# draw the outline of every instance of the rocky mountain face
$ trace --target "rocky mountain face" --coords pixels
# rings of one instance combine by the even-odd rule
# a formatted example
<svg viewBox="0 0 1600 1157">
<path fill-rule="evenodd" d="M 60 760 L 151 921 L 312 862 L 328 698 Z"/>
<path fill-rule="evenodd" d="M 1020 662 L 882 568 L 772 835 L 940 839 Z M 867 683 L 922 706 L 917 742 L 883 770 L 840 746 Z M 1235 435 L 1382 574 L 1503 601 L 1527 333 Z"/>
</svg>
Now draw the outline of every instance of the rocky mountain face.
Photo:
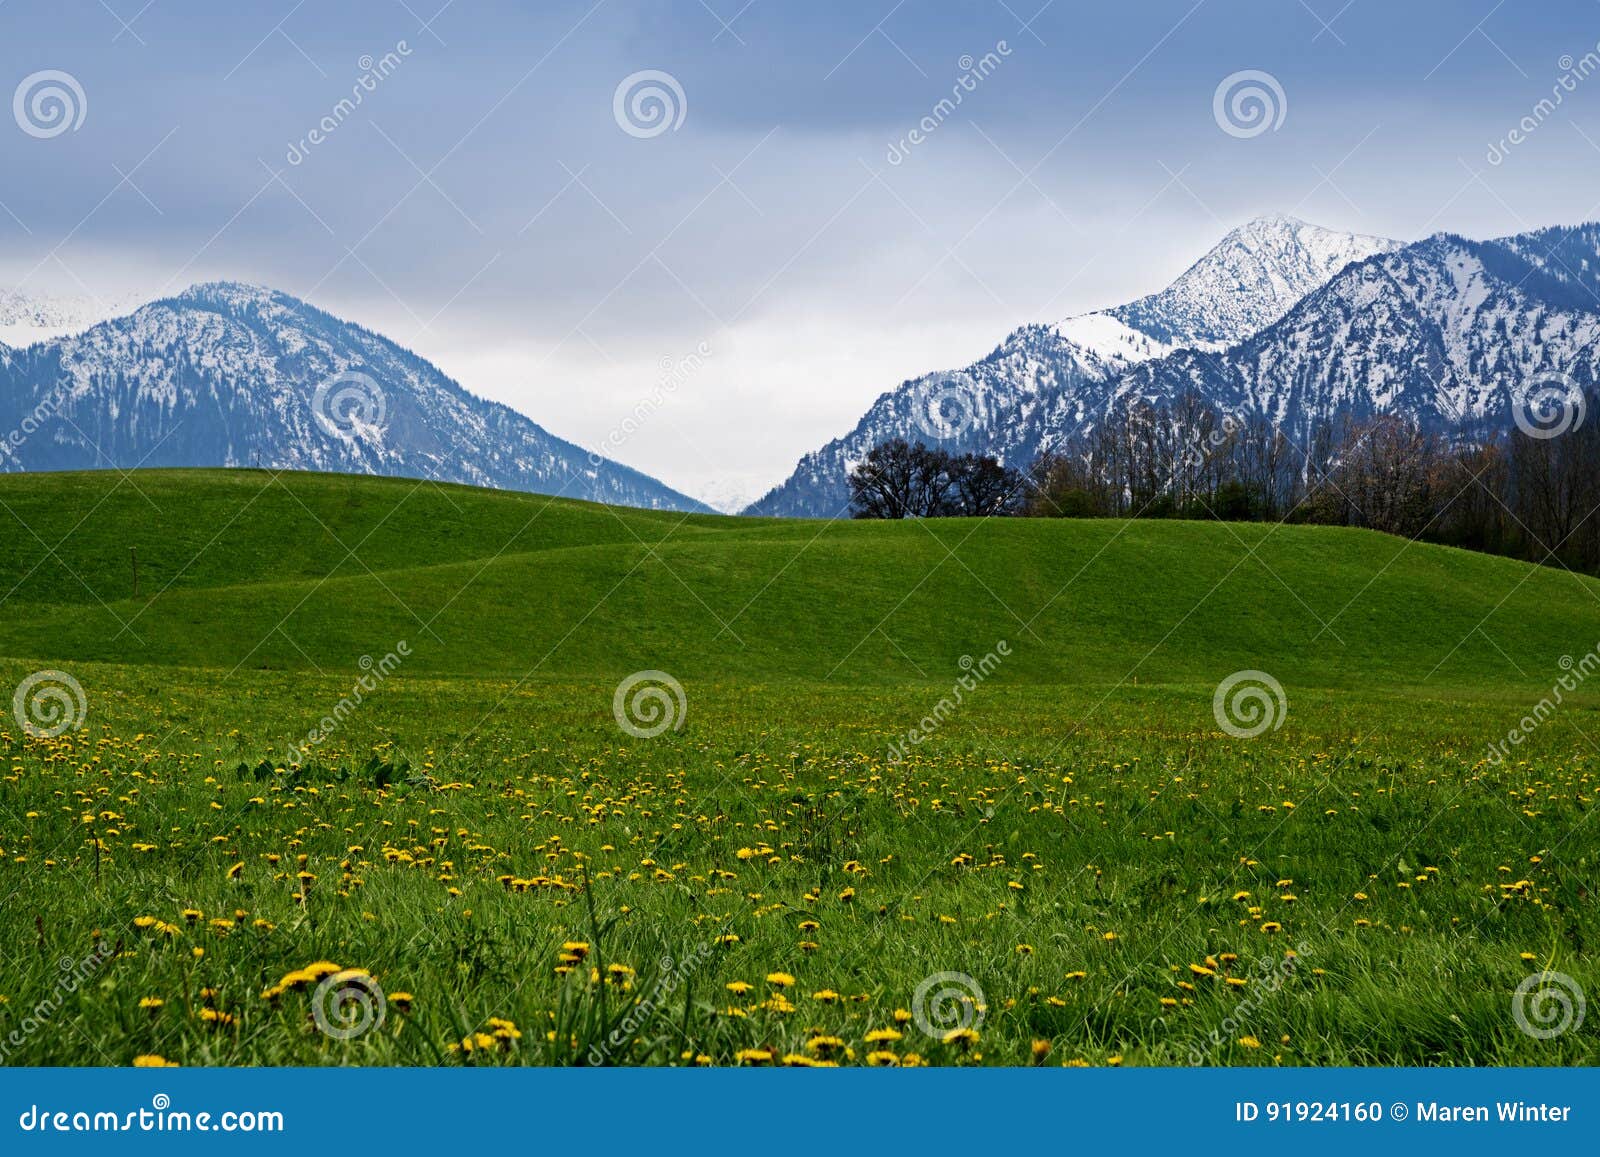
<svg viewBox="0 0 1600 1157">
<path fill-rule="evenodd" d="M 805 456 L 790 478 L 748 509 L 753 514 L 829 517 L 848 513 L 847 469 L 877 443 L 896 436 L 986 453 L 1018 466 L 1092 426 L 1109 407 L 1138 398 L 1158 406 L 1192 395 L 1225 415 L 1264 418 L 1297 438 L 1335 414 L 1402 414 L 1433 430 L 1474 432 L 1504 428 L 1541 397 L 1557 401 L 1600 384 L 1600 225 L 1544 229 L 1486 242 L 1441 234 L 1407 246 L 1275 217 L 1236 229 L 1163 291 L 1113 309 L 1017 329 L 980 361 L 957 371 L 925 375 L 880 396 L 852 432 Z M 426 361 L 381 336 L 272 290 L 219 282 L 99 322 L 63 301 L 0 295 L 0 471 L 149 466 L 248 465 L 397 475 L 533 491 L 645 507 L 703 511 L 702 503 L 562 440 L 507 407 L 478 399 Z"/>
<path fill-rule="evenodd" d="M 745 511 L 751 514 L 826 517 L 844 513 L 848 504 L 847 470 L 875 444 L 894 437 L 938 442 L 952 449 L 991 453 L 1012 464 L 1025 464 L 1054 441 L 1093 419 L 1116 396 L 1115 382 L 1135 367 L 1175 355 L 1180 349 L 1221 352 L 1275 322 L 1349 264 L 1400 249 L 1399 242 L 1320 228 L 1285 216 L 1260 218 L 1230 233 L 1166 289 L 1116 308 L 1069 318 L 1053 326 L 1029 325 L 1015 331 L 984 359 L 964 369 L 916 378 L 879 397 L 852 432 L 803 457 L 791 477 Z"/>
<path fill-rule="evenodd" d="M 1352 265 L 1300 302 L 1284 318 L 1241 343 L 1221 352 L 1185 351 L 1131 369 L 1116 382 L 1115 398 L 1142 397 L 1155 403 L 1193 392 L 1225 414 L 1262 416 L 1299 438 L 1317 421 L 1342 412 L 1357 417 L 1393 413 L 1444 433 L 1506 429 L 1540 392 L 1576 399 L 1600 380 L 1600 228 L 1587 226 L 1572 230 L 1547 230 L 1481 243 L 1445 234 Z M 1072 421 L 1071 411 L 1040 419 L 1046 429 L 1061 429 Z"/>
<path fill-rule="evenodd" d="M 281 293 L 244 284 L 205 284 L 78 332 L 22 348 L 0 348 L 0 471 L 149 466 L 249 466 L 397 475 L 529 491 L 651 508 L 705 510 L 705 506 L 651 478 L 555 437 L 515 410 L 475 397 L 428 362 L 377 334 Z"/>
</svg>

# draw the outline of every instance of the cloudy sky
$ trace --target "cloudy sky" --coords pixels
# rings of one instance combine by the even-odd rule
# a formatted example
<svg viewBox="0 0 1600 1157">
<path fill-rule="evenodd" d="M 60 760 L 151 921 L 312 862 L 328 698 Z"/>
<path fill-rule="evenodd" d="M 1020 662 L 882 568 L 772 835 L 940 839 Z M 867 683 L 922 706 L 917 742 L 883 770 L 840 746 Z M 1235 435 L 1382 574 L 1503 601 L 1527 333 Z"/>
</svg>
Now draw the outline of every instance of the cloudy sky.
<svg viewBox="0 0 1600 1157">
<path fill-rule="evenodd" d="M 214 278 L 265 282 L 377 329 L 430 358 L 473 391 L 516 407 L 558 435 L 594 447 L 661 384 L 664 366 L 709 349 L 614 456 L 698 497 L 750 498 L 785 477 L 800 454 L 849 429 L 874 397 L 908 377 L 973 361 L 1017 325 L 1107 306 L 1160 287 L 1239 222 L 1278 211 L 1334 227 L 1411 239 L 1442 229 L 1481 237 L 1600 216 L 1600 76 L 1572 78 L 1599 66 L 1600 4 L 1585 0 L 1524 5 L 1492 0 L 1137 0 L 1115 5 L 1049 0 L 586 0 L 515 4 L 496 0 L 263 0 L 225 5 L 201 0 L 0 0 L 0 91 L 46 70 L 68 73 L 81 93 L 81 125 L 0 132 L 0 286 L 37 294 L 153 295 Z M 1271 76 L 1274 127 L 1219 123 L 1214 99 L 1224 78 L 1248 69 Z M 43 117 L 24 100 L 15 118 Z"/>
</svg>

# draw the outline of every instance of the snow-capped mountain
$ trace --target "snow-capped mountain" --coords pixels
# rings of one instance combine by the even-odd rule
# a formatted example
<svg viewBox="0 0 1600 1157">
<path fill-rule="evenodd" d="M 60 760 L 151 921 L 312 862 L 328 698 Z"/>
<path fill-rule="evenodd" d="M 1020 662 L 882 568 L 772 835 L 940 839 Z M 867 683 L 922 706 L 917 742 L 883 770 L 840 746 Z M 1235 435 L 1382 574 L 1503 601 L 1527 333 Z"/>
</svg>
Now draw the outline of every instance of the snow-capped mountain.
<svg viewBox="0 0 1600 1157">
<path fill-rule="evenodd" d="M 25 294 L 17 291 L 0 289 L 0 345 L 21 348 L 39 342 L 80 332 L 101 321 L 131 312 L 146 299 L 134 295 L 105 300 L 82 296 L 61 296 L 42 294 Z"/>
<path fill-rule="evenodd" d="M 1315 422 L 1335 414 L 1397 414 L 1439 431 L 1502 429 L 1511 424 L 1513 403 L 1554 382 L 1557 392 L 1594 389 L 1600 375 L 1600 225 L 1547 229 L 1484 243 L 1444 233 L 1348 267 L 1272 326 L 1219 354 L 1186 350 L 1129 370 L 1113 387 L 1116 398 L 1140 397 L 1160 403 L 1193 392 L 1226 414 L 1262 415 L 1297 439 Z M 1045 427 L 1065 427 L 1071 414 L 1041 416 Z"/>
<path fill-rule="evenodd" d="M 1023 465 L 1066 428 L 1103 411 L 1118 377 L 1138 365 L 1170 356 L 1180 349 L 1223 350 L 1278 320 L 1299 301 L 1352 262 L 1399 249 L 1400 242 L 1321 228 L 1284 215 L 1259 218 L 1229 233 L 1166 289 L 1116 308 L 1072 317 L 1052 326 L 1028 325 L 1015 331 L 984 359 L 962 370 L 926 375 L 879 397 L 852 432 L 803 457 L 791 477 L 746 510 L 748 514 L 829 517 L 847 512 L 849 467 L 876 444 L 894 437 L 935 441 L 958 451 L 977 450 Z"/>
<path fill-rule="evenodd" d="M 77 333 L 20 349 L 0 350 L 0 432 L 0 472 L 146 466 L 259 466 L 406 476 L 538 492 L 635 506 L 700 511 L 705 506 L 653 479 L 564 442 L 510 408 L 473 396 L 425 360 L 377 334 L 281 293 L 238 283 L 205 284 Z"/>
<path fill-rule="evenodd" d="M 1240 342 L 1281 317 L 1307 295 L 1351 263 L 1402 247 L 1400 241 L 1330 230 L 1282 215 L 1259 218 L 1232 232 L 1163 291 L 1106 312 L 1135 331 L 1166 343 L 1168 347 L 1220 348 Z"/>
</svg>

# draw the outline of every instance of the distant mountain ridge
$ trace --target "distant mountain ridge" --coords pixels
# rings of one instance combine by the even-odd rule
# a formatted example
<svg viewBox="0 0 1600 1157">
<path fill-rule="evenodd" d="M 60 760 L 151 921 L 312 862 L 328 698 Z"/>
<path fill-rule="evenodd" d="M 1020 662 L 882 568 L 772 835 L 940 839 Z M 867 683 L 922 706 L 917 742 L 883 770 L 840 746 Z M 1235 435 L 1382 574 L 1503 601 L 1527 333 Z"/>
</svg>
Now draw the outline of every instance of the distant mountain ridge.
<svg viewBox="0 0 1600 1157">
<path fill-rule="evenodd" d="M 1593 391 L 1600 376 L 1600 226 L 1585 225 L 1570 229 L 1552 228 L 1481 243 L 1445 233 L 1349 266 L 1278 321 L 1245 341 L 1217 354 L 1184 351 L 1131 369 L 1115 383 L 1116 398 L 1141 397 L 1154 403 L 1192 392 L 1225 413 L 1262 415 L 1294 437 L 1303 436 L 1313 422 L 1336 413 L 1401 415 L 1433 430 L 1473 432 L 1508 428 L 1533 389 L 1553 384 L 1561 392 Z M 1073 418 L 1066 412 L 1040 416 L 1045 428 L 1063 429 Z"/>
<path fill-rule="evenodd" d="M 111 466 L 260 466 L 406 476 L 545 493 L 648 508 L 703 511 L 709 508 L 649 477 L 564 441 L 508 407 L 476 397 L 424 359 L 368 329 L 346 322 L 279 291 L 235 283 L 210 283 L 65 336 L 19 349 L 0 347 L 0 471 L 84 469 Z"/>
<path fill-rule="evenodd" d="M 915 378 L 880 396 L 850 433 L 803 457 L 793 474 L 745 513 L 828 518 L 848 513 L 847 469 L 878 442 L 899 436 L 992 454 L 1019 466 L 1090 427 L 1113 406 L 1138 398 L 1157 406 L 1192 395 L 1224 414 L 1263 417 L 1298 439 L 1333 414 L 1405 416 L 1432 430 L 1474 432 L 1505 428 L 1539 388 L 1594 390 L 1600 382 L 1600 224 L 1540 229 L 1484 242 L 1441 233 L 1411 244 L 1324 229 L 1286 217 L 1268 217 L 1234 230 L 1163 290 L 1116 308 L 1018 328 L 985 357 L 964 369 Z M 86 316 L 41 300 L 0 294 L 0 323 L 66 325 L 75 331 L 21 345 L 0 341 L 0 472 L 147 466 L 260 466 L 428 478 L 658 509 L 706 511 L 704 503 L 554 436 L 515 410 L 474 396 L 427 361 L 380 335 L 271 289 L 225 282 L 202 285 L 78 330 Z"/>
<path fill-rule="evenodd" d="M 1055 325 L 1023 325 L 981 361 L 961 370 L 915 378 L 879 398 L 852 432 L 803 457 L 791 477 L 747 509 L 748 514 L 829 517 L 845 514 L 848 502 L 847 470 L 875 444 L 893 437 L 939 441 L 954 449 L 991 453 L 1011 463 L 1025 464 L 1067 428 L 1091 420 L 1111 399 L 1113 382 L 1136 366 L 1174 355 L 1179 349 L 1223 350 L 1275 322 L 1350 263 L 1400 249 L 1400 241 L 1324 229 L 1288 216 L 1269 216 L 1236 228 L 1162 291 L 1112 309 L 1071 317 Z"/>
<path fill-rule="evenodd" d="M 47 294 L 24 294 L 17 291 L 0 289 L 0 348 L 23 348 L 35 343 L 80 332 L 101 321 L 132 311 L 148 299 L 136 296 L 123 296 L 105 300 L 84 296 L 63 296 Z"/>
</svg>

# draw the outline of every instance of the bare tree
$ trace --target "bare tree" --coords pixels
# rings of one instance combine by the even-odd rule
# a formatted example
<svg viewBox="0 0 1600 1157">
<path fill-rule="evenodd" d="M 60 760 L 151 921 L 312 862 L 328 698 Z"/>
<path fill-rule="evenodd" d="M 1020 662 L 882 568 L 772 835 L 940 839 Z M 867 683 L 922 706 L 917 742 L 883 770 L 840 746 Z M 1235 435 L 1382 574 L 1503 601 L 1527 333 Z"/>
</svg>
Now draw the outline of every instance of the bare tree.
<svg viewBox="0 0 1600 1157">
<path fill-rule="evenodd" d="M 1019 472 L 1005 467 L 994 457 L 969 453 L 956 457 L 942 449 L 896 439 L 877 445 L 849 473 L 854 517 L 861 518 L 893 519 L 917 517 L 1006 515 L 1017 512 L 1024 481 Z"/>
<path fill-rule="evenodd" d="M 949 504 L 952 512 L 960 515 L 985 517 L 1016 513 L 1025 483 L 1019 471 L 1003 466 L 996 458 L 968 452 L 950 463 L 953 495 Z"/>
<path fill-rule="evenodd" d="M 920 489 L 918 475 L 920 464 L 912 446 L 903 439 L 896 439 L 874 447 L 861 462 L 852 467 L 849 473 L 852 513 L 855 518 L 900 519 L 913 516 Z"/>
</svg>

